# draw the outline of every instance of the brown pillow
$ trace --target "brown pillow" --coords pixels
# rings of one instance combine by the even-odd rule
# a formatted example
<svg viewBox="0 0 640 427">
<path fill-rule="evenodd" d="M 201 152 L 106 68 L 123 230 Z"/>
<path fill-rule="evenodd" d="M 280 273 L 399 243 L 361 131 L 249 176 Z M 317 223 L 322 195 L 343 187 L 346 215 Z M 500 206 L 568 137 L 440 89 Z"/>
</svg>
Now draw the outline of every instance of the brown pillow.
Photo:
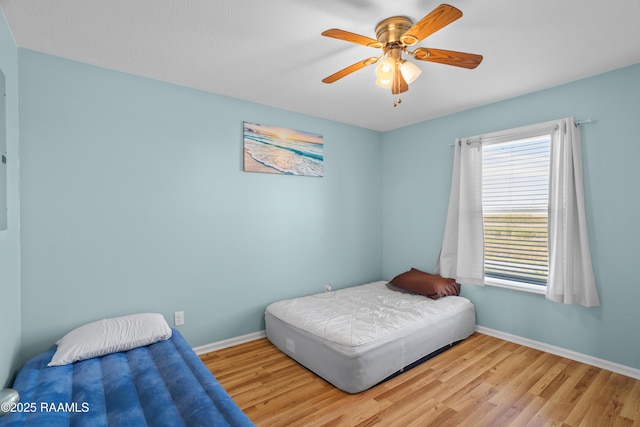
<svg viewBox="0 0 640 427">
<path fill-rule="evenodd" d="M 433 275 L 414 268 L 410 268 L 412 269 L 393 278 L 390 283 L 402 289 L 426 296 L 432 299 L 437 299 L 441 297 L 452 295 L 459 295 L 460 291 L 460 286 L 454 279 L 448 278 L 444 278 L 438 275 Z"/>
</svg>

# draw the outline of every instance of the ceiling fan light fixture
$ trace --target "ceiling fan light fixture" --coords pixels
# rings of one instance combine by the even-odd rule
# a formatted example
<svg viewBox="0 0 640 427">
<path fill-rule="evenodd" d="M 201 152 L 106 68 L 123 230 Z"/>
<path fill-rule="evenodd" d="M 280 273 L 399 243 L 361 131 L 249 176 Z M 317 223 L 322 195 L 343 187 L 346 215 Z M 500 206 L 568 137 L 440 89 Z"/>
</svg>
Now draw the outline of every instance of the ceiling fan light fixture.
<svg viewBox="0 0 640 427">
<path fill-rule="evenodd" d="M 408 61 L 404 60 L 400 67 L 400 71 L 407 84 L 411 84 L 418 78 L 422 71 L 419 67 L 412 63 Z"/>
<path fill-rule="evenodd" d="M 379 63 L 375 70 L 376 75 L 378 78 L 382 78 L 386 79 L 387 78 L 391 79 L 395 68 L 395 59 L 388 56 L 384 60 Z"/>
<path fill-rule="evenodd" d="M 393 79 L 391 78 L 382 78 L 378 77 L 376 81 L 376 84 L 380 87 L 387 89 L 391 88 L 392 83 Z"/>
<path fill-rule="evenodd" d="M 376 84 L 383 88 L 390 88 L 392 84 L 395 68 L 396 68 L 395 59 L 389 56 L 388 56 L 376 66 L 375 73 L 377 77 Z"/>
</svg>

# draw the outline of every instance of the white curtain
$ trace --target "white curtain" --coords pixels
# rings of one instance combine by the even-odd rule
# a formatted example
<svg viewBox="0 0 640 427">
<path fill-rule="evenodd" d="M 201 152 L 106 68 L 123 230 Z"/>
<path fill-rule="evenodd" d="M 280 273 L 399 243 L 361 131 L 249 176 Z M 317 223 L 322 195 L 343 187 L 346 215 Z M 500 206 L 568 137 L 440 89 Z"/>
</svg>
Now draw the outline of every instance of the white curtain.
<svg viewBox="0 0 640 427">
<path fill-rule="evenodd" d="M 442 247 L 435 271 L 443 277 L 455 278 L 457 282 L 467 284 L 484 285 L 484 242 L 482 204 L 482 153 L 480 141 L 471 142 L 457 139 L 455 144 L 454 161 L 448 210 Z"/>
<path fill-rule="evenodd" d="M 515 133 L 524 135 L 534 127 L 557 127 L 553 133 L 551 153 L 549 204 L 549 276 L 546 288 L 546 298 L 553 301 L 590 307 L 600 305 L 591 262 L 586 223 L 582 177 L 582 160 L 579 129 L 575 125 L 573 117 L 556 121 L 517 129 Z M 456 140 L 450 197 L 442 247 L 435 271 L 442 276 L 454 278 L 460 283 L 484 285 L 484 240 L 482 206 L 482 151 L 480 141 L 475 137 L 470 140 Z"/>
<path fill-rule="evenodd" d="M 546 293 L 547 299 L 568 304 L 579 304 L 587 307 L 598 306 L 599 302 L 592 265 L 587 232 L 582 175 L 582 158 L 580 136 L 580 131 L 571 117 L 560 121 L 558 130 L 554 133 L 551 148 L 549 211 L 549 275 Z"/>
</svg>

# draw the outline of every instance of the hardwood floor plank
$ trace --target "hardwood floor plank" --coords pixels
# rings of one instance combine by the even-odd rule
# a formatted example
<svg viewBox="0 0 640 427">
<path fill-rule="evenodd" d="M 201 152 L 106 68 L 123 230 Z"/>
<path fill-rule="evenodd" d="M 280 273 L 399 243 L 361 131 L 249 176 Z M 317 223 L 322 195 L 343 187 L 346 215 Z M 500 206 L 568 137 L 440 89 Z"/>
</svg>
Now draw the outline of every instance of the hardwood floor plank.
<svg viewBox="0 0 640 427">
<path fill-rule="evenodd" d="M 349 394 L 336 388 L 282 353 L 265 339 L 258 340 L 203 355 L 201 359 L 249 418 L 259 427 L 412 426 L 421 427 L 436 426 L 511 427 L 534 426 L 640 426 L 640 381 L 601 369 L 481 334 L 477 333 L 466 340 L 416 367 L 361 393 Z"/>
<path fill-rule="evenodd" d="M 594 371 L 595 375 L 588 386 L 584 390 L 579 399 L 576 403 L 573 409 L 566 419 L 565 422 L 571 425 L 582 425 L 585 421 L 589 425 L 596 425 L 589 422 L 587 416 L 589 412 L 599 398 L 599 394 L 607 380 L 612 373 L 611 372 L 592 367 Z M 590 375 L 588 370 L 586 375 Z"/>
<path fill-rule="evenodd" d="M 633 379 L 629 379 L 632 383 L 632 387 L 624 402 L 623 408 L 620 415 L 628 419 L 634 420 L 640 425 L 640 382 Z"/>
</svg>

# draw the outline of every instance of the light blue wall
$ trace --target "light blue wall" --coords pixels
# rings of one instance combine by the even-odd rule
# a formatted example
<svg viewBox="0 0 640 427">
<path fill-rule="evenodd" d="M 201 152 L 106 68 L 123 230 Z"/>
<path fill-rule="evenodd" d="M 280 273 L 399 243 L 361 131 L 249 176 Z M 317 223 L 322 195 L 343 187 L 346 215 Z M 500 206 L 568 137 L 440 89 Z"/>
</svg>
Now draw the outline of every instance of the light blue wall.
<svg viewBox="0 0 640 427">
<path fill-rule="evenodd" d="M 321 291 L 328 281 L 338 288 L 392 276 L 413 266 L 432 270 L 441 242 L 449 190 L 453 139 L 572 115 L 597 120 L 583 127 L 587 211 L 594 263 L 602 307 L 590 309 L 550 303 L 540 296 L 486 287 L 463 286 L 463 294 L 475 301 L 480 325 L 551 344 L 640 369 L 639 313 L 635 308 L 640 292 L 634 270 L 640 231 L 637 222 L 640 142 L 632 128 L 640 112 L 640 65 L 382 134 L 329 121 L 137 77 L 26 50 L 16 50 L 5 25 L 0 30 L 0 61 L 8 81 L 9 149 L 17 153 L 17 54 L 20 70 L 20 199 L 18 195 L 17 157 L 10 170 L 10 230 L 0 236 L 0 273 L 10 278 L 1 283 L 9 298 L 0 300 L 0 320 L 14 326 L 0 352 L 0 380 L 6 383 L 15 367 L 18 348 L 22 348 L 23 359 L 45 349 L 70 328 L 94 319 L 142 311 L 161 311 L 169 321 L 174 311 L 185 310 L 186 325 L 180 328 L 193 347 L 261 330 L 265 305 L 277 299 Z M 326 175 L 323 179 L 242 173 L 242 120 L 286 126 L 324 135 Z M 22 238 L 17 237 L 20 223 L 18 202 L 22 203 Z M 20 244 L 22 248 L 22 276 L 20 280 Z"/>
<path fill-rule="evenodd" d="M 184 309 L 186 324 L 179 328 L 192 347 L 262 330 L 265 305 L 285 297 L 321 292 L 328 281 L 336 288 L 379 279 L 382 275 L 381 220 L 381 140 L 376 132 L 151 80 L 25 50 L 19 48 L 22 172 L 22 340 L 25 358 L 45 349 L 71 328 L 88 321 L 135 312 L 157 311 L 172 323 L 172 312 Z M 242 120 L 303 130 L 324 135 L 325 177 L 318 179 L 242 172 Z"/>
<path fill-rule="evenodd" d="M 640 300 L 640 284 L 637 272 L 640 236 L 638 217 L 640 210 L 640 138 L 636 128 L 640 114 L 640 64 L 605 74 L 390 132 L 383 135 L 383 276 L 388 279 L 410 267 L 433 270 L 441 243 L 450 187 L 453 151 L 449 146 L 456 137 L 468 136 L 570 116 L 580 119 L 593 118 L 596 122 L 581 126 L 582 132 L 586 206 L 595 274 L 602 306 L 590 309 L 548 302 L 543 296 L 489 287 L 463 286 L 463 293 L 476 304 L 479 325 L 561 347 L 635 368 L 640 368 L 640 311 L 637 307 Z"/>
<path fill-rule="evenodd" d="M 17 50 L 3 13 L 0 11 L 0 68 L 5 76 L 5 96 L 7 151 L 7 229 L 0 231 L 0 325 L 2 325 L 2 336 L 0 344 L 0 389 L 11 384 L 13 374 L 18 366 L 18 355 L 20 351 L 20 312 L 20 217 L 19 194 L 19 157 L 18 134 L 18 71 Z"/>
</svg>

